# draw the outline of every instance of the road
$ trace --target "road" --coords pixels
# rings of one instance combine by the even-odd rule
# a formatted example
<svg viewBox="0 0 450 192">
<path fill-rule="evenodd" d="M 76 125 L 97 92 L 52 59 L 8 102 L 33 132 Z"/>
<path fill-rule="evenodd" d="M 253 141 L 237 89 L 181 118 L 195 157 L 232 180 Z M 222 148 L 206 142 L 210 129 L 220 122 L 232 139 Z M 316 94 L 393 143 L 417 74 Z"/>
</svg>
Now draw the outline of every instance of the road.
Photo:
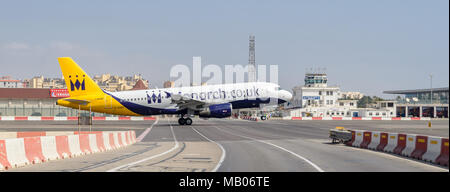
<svg viewBox="0 0 450 192">
<path fill-rule="evenodd" d="M 98 172 L 139 171 L 143 172 L 164 171 L 174 171 L 203 172 L 208 171 L 231 172 L 375 172 L 448 172 L 448 168 L 438 166 L 386 153 L 350 147 L 340 144 L 331 144 L 328 135 L 329 129 L 338 126 L 342 126 L 349 129 L 360 129 L 378 131 L 416 133 L 448 137 L 448 121 L 433 121 L 433 127 L 428 129 L 426 121 L 287 121 L 279 120 L 261 121 L 231 120 L 223 119 L 205 120 L 195 119 L 192 126 L 178 126 L 176 119 L 160 119 L 156 121 L 112 121 L 94 122 L 92 129 L 96 131 L 127 130 L 134 130 L 137 137 L 141 136 L 142 140 L 134 145 L 117 150 L 82 156 L 70 159 L 59 160 L 7 170 L 11 171 L 67 171 L 71 172 L 92 171 Z M 0 131 L 75 131 L 79 128 L 72 122 L 28 122 L 5 122 L 0 122 Z M 81 129 L 85 131 L 89 128 L 85 126 Z"/>
</svg>

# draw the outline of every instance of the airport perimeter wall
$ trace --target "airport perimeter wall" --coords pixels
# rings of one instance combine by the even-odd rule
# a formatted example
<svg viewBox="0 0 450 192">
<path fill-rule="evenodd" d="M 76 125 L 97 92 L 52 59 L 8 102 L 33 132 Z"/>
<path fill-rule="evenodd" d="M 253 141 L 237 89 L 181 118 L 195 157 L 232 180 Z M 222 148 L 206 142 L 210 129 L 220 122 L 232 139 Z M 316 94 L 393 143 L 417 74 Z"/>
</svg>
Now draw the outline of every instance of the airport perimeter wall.
<svg viewBox="0 0 450 192">
<path fill-rule="evenodd" d="M 18 132 L 0 133 L 0 136 L 8 137 L 4 139 L 0 139 L 0 170 L 4 170 L 12 168 L 19 167 L 31 164 L 40 163 L 52 160 L 70 158 L 83 155 L 117 149 L 123 147 L 136 143 L 136 136 L 134 131 L 96 131 L 94 132 Z"/>
</svg>

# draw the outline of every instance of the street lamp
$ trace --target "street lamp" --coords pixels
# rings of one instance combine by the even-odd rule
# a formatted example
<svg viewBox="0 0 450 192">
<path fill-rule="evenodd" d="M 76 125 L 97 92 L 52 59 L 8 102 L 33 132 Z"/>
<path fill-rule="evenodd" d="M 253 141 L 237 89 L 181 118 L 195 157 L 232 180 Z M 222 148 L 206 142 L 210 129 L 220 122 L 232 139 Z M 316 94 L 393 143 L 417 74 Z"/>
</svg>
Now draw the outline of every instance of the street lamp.
<svg viewBox="0 0 450 192">
<path fill-rule="evenodd" d="M 432 74 L 430 74 L 430 100 L 431 104 L 433 104 L 433 100 L 432 85 Z"/>
<path fill-rule="evenodd" d="M 408 104 L 410 101 L 410 99 L 409 98 L 405 98 L 406 104 L 405 110 L 405 114 L 406 114 L 408 114 L 408 116 L 406 115 L 405 116 L 405 118 L 408 118 L 409 116 L 410 115 L 408 109 Z"/>
<path fill-rule="evenodd" d="M 431 127 L 432 126 L 431 121 L 431 120 L 434 116 L 435 115 L 434 112 L 433 100 L 432 85 L 432 74 L 430 74 L 430 99 L 432 110 L 432 117 L 431 115 L 430 120 L 428 124 L 428 127 Z"/>
</svg>

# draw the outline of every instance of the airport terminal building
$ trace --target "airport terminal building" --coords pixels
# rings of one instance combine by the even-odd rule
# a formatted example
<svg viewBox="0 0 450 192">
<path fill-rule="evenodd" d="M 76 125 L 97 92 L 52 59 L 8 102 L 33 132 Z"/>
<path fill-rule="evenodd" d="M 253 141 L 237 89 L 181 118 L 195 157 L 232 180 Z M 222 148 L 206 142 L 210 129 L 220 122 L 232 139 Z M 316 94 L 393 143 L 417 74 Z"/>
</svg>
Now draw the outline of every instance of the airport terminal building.
<svg viewBox="0 0 450 192">
<path fill-rule="evenodd" d="M 382 93 L 389 94 L 393 94 L 397 95 L 396 116 L 399 117 L 423 117 L 444 118 L 448 118 L 449 89 L 447 86 L 443 88 L 424 89 L 404 90 L 399 90 L 385 91 Z M 432 97 L 429 96 L 432 95 Z"/>
<path fill-rule="evenodd" d="M 380 101 L 371 108 L 358 108 L 357 103 L 359 98 L 353 96 L 349 97 L 343 94 L 338 86 L 328 86 L 328 82 L 327 75 L 323 73 L 305 73 L 304 86 L 297 86 L 293 88 L 293 98 L 290 104 L 290 117 L 383 117 L 387 118 L 391 117 L 395 117 L 396 112 L 395 101 Z"/>
</svg>

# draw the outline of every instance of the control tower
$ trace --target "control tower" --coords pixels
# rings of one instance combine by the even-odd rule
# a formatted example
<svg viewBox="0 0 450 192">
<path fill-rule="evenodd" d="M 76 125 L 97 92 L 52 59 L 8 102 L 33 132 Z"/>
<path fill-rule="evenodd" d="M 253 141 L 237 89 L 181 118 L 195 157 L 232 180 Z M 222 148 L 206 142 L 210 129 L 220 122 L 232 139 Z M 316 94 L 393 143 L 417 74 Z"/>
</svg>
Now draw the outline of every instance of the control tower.
<svg viewBox="0 0 450 192">
<path fill-rule="evenodd" d="M 305 80 L 304 78 L 305 83 L 304 87 L 327 87 L 327 75 L 324 73 L 306 73 L 305 76 Z"/>
</svg>

